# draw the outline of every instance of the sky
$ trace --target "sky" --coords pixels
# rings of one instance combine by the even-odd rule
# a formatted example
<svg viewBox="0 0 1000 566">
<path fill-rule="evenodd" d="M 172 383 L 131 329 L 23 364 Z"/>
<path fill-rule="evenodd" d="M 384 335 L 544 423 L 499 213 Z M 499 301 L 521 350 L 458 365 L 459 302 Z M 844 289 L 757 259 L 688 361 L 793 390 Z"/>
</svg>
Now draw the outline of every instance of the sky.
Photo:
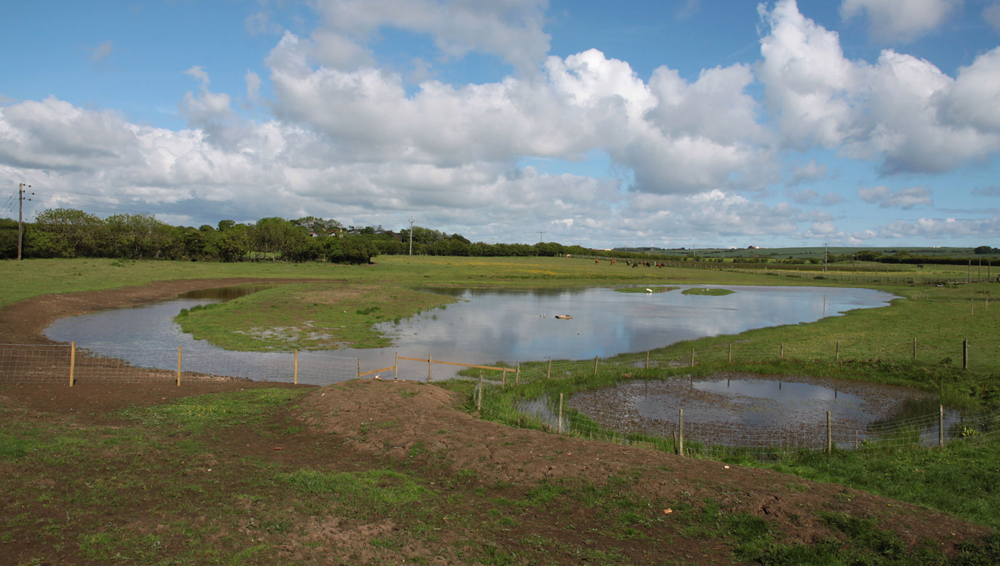
<svg viewBox="0 0 1000 566">
<path fill-rule="evenodd" d="M 48 208 L 75 208 L 104 217 L 117 213 L 150 213 L 166 223 L 196 227 L 228 219 L 246 223 L 273 216 L 334 218 L 347 225 L 403 229 L 413 223 L 487 243 L 544 241 L 591 247 L 979 246 L 1000 243 L 1000 0 L 782 0 L 762 3 L 714 0 L 303 0 L 169 0 L 84 2 L 35 0 L 0 3 L 0 51 L 0 217 L 17 218 L 17 184 L 32 184 L 26 219 Z"/>
</svg>

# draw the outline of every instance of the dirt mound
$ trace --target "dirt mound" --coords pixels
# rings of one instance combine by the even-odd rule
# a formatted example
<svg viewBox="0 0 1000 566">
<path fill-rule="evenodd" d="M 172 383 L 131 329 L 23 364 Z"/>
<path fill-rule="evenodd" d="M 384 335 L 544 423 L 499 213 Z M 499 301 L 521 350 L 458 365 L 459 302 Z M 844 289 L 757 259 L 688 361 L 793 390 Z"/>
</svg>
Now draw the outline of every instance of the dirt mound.
<svg viewBox="0 0 1000 566">
<path fill-rule="evenodd" d="M 985 535 L 989 530 L 926 509 L 833 484 L 819 484 L 775 472 L 677 456 L 642 448 L 592 441 L 533 430 L 515 429 L 480 419 L 457 408 L 461 402 L 460 395 L 424 383 L 409 381 L 356 380 L 317 389 L 300 400 L 304 420 L 322 431 L 344 438 L 345 444 L 357 450 L 388 457 L 424 456 L 458 474 L 472 473 L 486 482 L 532 483 L 544 480 L 583 479 L 599 483 L 619 474 L 638 475 L 637 491 L 651 500 L 700 503 L 710 499 L 719 502 L 723 511 L 747 513 L 774 521 L 790 542 L 812 543 L 832 534 L 816 517 L 824 512 L 839 511 L 854 517 L 874 519 L 882 528 L 890 529 L 911 545 L 923 539 L 962 541 Z"/>
</svg>

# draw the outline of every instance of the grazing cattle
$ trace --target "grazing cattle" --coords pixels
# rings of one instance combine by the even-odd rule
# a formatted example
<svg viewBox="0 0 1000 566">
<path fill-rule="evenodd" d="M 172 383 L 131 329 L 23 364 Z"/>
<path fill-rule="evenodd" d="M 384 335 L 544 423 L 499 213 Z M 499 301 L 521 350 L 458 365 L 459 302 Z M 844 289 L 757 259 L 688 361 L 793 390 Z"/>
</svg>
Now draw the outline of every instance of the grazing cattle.
<svg viewBox="0 0 1000 566">
<path fill-rule="evenodd" d="M 616 261 L 615 259 L 611 259 L 610 262 L 611 265 L 613 265 L 617 262 Z"/>
<path fill-rule="evenodd" d="M 664 264 L 662 263 L 658 263 L 658 261 L 655 265 L 655 267 L 659 268 L 663 268 L 664 266 Z"/>
<path fill-rule="evenodd" d="M 595 259 L 595 264 L 599 264 L 600 262 L 600 260 L 599 259 Z"/>
<path fill-rule="evenodd" d="M 639 265 L 639 263 L 637 262 L 631 265 L 632 268 L 637 268 Z"/>
</svg>

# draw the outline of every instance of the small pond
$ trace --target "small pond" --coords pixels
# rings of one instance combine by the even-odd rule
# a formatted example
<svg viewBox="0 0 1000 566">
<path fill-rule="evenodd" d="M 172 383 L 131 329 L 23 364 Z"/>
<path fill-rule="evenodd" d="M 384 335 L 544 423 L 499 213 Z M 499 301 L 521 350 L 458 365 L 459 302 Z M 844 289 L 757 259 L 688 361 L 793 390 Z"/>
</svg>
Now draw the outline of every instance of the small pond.
<svg viewBox="0 0 1000 566">
<path fill-rule="evenodd" d="M 602 426 L 614 430 L 669 436 L 678 429 L 679 410 L 684 409 L 684 437 L 705 443 L 735 446 L 757 446 L 775 444 L 810 447 L 821 447 L 826 439 L 826 415 L 830 413 L 835 442 L 844 447 L 875 436 L 904 411 L 915 406 L 932 406 L 934 399 L 932 395 L 905 388 L 842 380 L 799 377 L 765 378 L 748 374 L 719 374 L 706 377 L 624 382 L 612 387 L 574 394 L 567 402 L 568 406 L 580 411 Z M 937 427 L 936 423 L 920 432 L 924 443 L 937 441 Z M 536 403 L 523 407 L 548 420 L 552 418 L 549 411 Z M 960 419 L 960 412 L 948 410 L 946 414 L 945 430 Z"/>
<path fill-rule="evenodd" d="M 681 289 L 660 293 L 621 293 L 609 288 L 553 290 L 433 290 L 454 296 L 460 301 L 395 323 L 387 322 L 377 326 L 396 343 L 392 348 L 300 353 L 300 370 L 314 364 L 327 382 L 348 379 L 356 374 L 358 357 L 364 371 L 393 365 L 394 355 L 481 364 L 535 360 L 604 358 L 627 352 L 641 352 L 697 337 L 736 333 L 755 328 L 809 322 L 855 309 L 887 306 L 894 295 L 867 289 L 798 287 L 710 286 L 736 291 L 728 296 L 682 295 Z M 183 333 L 173 319 L 181 310 L 251 292 L 256 289 L 243 285 L 239 290 L 212 290 L 187 294 L 176 300 L 61 319 L 44 331 L 54 341 L 71 342 L 96 354 L 117 357 L 143 367 L 176 368 L 176 348 L 182 346 L 185 353 L 184 370 L 274 380 L 292 380 L 292 353 L 227 352 Z M 401 377 L 414 378 L 426 377 L 426 364 L 412 363 L 400 364 Z M 453 377 L 455 370 L 448 366 L 434 366 L 435 379 Z M 556 320 L 558 314 L 572 314 L 572 320 Z"/>
</svg>

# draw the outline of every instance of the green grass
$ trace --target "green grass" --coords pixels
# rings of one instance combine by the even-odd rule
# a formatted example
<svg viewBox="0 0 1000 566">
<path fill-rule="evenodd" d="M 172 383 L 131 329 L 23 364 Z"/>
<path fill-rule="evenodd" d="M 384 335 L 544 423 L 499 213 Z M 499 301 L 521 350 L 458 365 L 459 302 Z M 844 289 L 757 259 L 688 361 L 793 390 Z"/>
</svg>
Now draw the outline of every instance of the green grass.
<svg viewBox="0 0 1000 566">
<path fill-rule="evenodd" d="M 214 304 L 181 312 L 175 319 L 184 331 L 199 339 L 229 350 L 246 351 L 308 349 L 335 349 L 340 347 L 369 348 L 387 347 L 392 343 L 373 326 L 380 323 L 399 320 L 420 311 L 435 308 L 454 301 L 452 297 L 396 287 L 348 286 L 329 283 L 323 284 L 285 285 L 262 291 L 223 303 Z"/>
<path fill-rule="evenodd" d="M 181 398 L 174 403 L 149 407 L 138 407 L 122 410 L 119 415 L 136 421 L 145 426 L 168 426 L 172 428 L 180 428 L 187 432 L 199 432 L 210 427 L 217 428 L 259 423 L 274 409 L 303 394 L 305 390 L 285 389 L 253 389 L 237 393 L 188 397 Z"/>
<path fill-rule="evenodd" d="M 688 295 L 722 296 L 733 294 L 735 292 L 727 289 L 709 288 L 691 288 L 683 290 L 681 294 Z"/>
</svg>

